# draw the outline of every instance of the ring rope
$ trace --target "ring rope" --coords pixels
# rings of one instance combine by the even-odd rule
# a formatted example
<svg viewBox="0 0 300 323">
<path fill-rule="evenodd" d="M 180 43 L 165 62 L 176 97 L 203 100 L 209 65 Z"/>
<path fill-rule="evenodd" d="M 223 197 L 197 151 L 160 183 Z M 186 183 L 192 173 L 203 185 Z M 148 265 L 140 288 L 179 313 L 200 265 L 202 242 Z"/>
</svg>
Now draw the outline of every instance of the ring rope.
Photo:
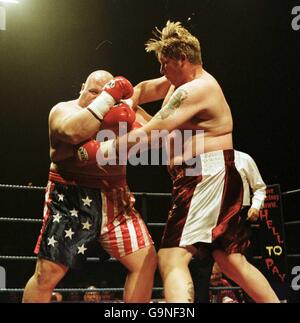
<svg viewBox="0 0 300 323">
<path fill-rule="evenodd" d="M 103 292 L 110 291 L 117 292 L 124 291 L 124 287 L 122 288 L 93 288 L 92 290 L 87 288 L 57 288 L 52 291 L 56 292 Z M 223 290 L 242 290 L 242 288 L 238 286 L 226 286 L 212 287 L 213 286 L 209 287 L 209 289 L 214 291 Z M 25 288 L 0 288 L 0 292 L 23 292 Z M 163 291 L 163 287 L 153 287 L 152 290 L 155 291 Z"/>
<path fill-rule="evenodd" d="M 299 219 L 298 221 L 294 221 L 286 222 L 283 224 L 287 226 L 290 225 L 300 224 L 300 223 Z"/>
<path fill-rule="evenodd" d="M 0 184 L 0 189 L 11 189 L 22 190 L 20 189 L 25 190 L 45 190 L 46 187 L 36 186 L 29 185 L 25 186 L 24 185 L 4 184 Z"/>
<path fill-rule="evenodd" d="M 115 292 L 122 291 L 125 289 L 123 288 L 93 288 L 92 290 L 87 288 L 57 288 L 52 291 L 61 292 L 98 292 L 113 291 Z M 24 290 L 24 288 L 2 288 L 1 290 L 0 288 L 0 292 L 23 292 Z M 164 289 L 161 287 L 153 287 L 153 291 L 161 291 Z"/>
<path fill-rule="evenodd" d="M 300 254 L 287 254 L 286 256 L 289 258 L 299 258 L 300 256 Z"/>
<path fill-rule="evenodd" d="M 0 189 L 14 189 L 33 190 L 45 190 L 46 188 L 47 187 L 40 186 L 26 185 L 6 184 L 0 184 Z M 171 193 L 167 193 L 141 192 L 132 192 L 136 195 L 149 196 L 147 195 L 154 196 L 169 196 L 173 195 Z M 300 189 L 295 189 L 297 190 L 285 191 L 287 192 L 282 192 L 281 195 L 286 195 L 298 193 L 300 192 Z"/>
<path fill-rule="evenodd" d="M 29 223 L 43 222 L 43 220 L 41 219 L 24 218 L 10 218 L 0 217 L 0 222 L 31 222 Z"/>
<path fill-rule="evenodd" d="M 169 197 L 173 194 L 169 193 L 163 193 L 147 192 L 131 192 L 135 195 L 140 196 L 164 196 Z"/>
<path fill-rule="evenodd" d="M 43 191 L 47 188 L 46 187 L 38 186 L 34 186 L 30 185 L 26 186 L 24 185 L 6 184 L 0 184 L 0 189 L 7 189 L 26 190 L 37 190 L 41 191 L 42 189 Z M 171 193 L 164 193 L 146 192 L 133 192 L 134 195 L 141 196 L 171 196 Z"/>
<path fill-rule="evenodd" d="M 21 222 L 38 223 L 43 222 L 43 219 L 24 218 L 14 218 L 0 217 L 0 222 Z M 151 222 L 147 223 L 147 226 L 156 227 L 163 227 L 167 224 L 165 223 L 154 223 Z M 259 228 L 261 226 L 258 224 L 251 224 L 251 227 L 255 228 Z M 296 220 L 295 222 L 297 222 Z M 300 224 L 300 221 L 299 222 Z"/>
<path fill-rule="evenodd" d="M 31 260 L 33 261 L 38 259 L 38 257 L 34 256 L 16 256 L 0 255 L 0 259 L 3 260 Z M 117 262 L 117 259 L 115 258 L 109 258 L 104 260 L 98 257 L 87 257 L 86 260 L 88 262 Z M 300 258 L 300 254 L 287 254 L 286 256 L 289 258 Z M 261 256 L 253 256 L 252 258 L 255 260 L 260 260 L 264 258 Z"/>
<path fill-rule="evenodd" d="M 0 255 L 0 259 L 5 260 L 37 260 L 38 258 L 39 257 L 33 256 L 14 256 Z M 88 257 L 85 259 L 89 262 L 104 262 L 102 261 L 109 262 L 115 262 L 118 260 L 115 258 L 109 258 L 105 260 L 100 259 L 102 258 L 96 257 Z"/>
<path fill-rule="evenodd" d="M 160 227 L 162 227 L 166 225 L 166 223 L 149 223 L 151 222 L 147 223 L 147 226 Z"/>
<path fill-rule="evenodd" d="M 300 189 L 295 189 L 297 190 L 285 191 L 287 192 L 282 192 L 281 195 L 288 195 L 298 193 L 300 192 Z"/>
</svg>

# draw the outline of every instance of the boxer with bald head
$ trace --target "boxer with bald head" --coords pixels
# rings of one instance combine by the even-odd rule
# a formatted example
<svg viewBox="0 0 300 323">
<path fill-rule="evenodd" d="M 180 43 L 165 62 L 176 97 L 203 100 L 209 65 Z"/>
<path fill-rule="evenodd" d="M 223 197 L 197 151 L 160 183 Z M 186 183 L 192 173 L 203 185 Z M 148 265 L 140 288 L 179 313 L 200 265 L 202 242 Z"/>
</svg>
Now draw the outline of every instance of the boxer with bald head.
<svg viewBox="0 0 300 323">
<path fill-rule="evenodd" d="M 84 261 L 91 243 L 97 240 L 105 251 L 118 260 L 129 270 L 124 287 L 124 302 L 149 302 L 151 297 L 154 275 L 157 263 L 155 250 L 152 239 L 140 215 L 134 208 L 134 198 L 127 185 L 126 178 L 126 166 L 119 165 L 98 167 L 97 162 L 86 162 L 78 157 L 78 148 L 85 144 L 93 146 L 95 137 L 99 130 L 109 129 L 117 132 L 119 120 L 123 122 L 130 128 L 136 121 L 135 112 L 128 106 L 120 101 L 129 98 L 133 92 L 132 84 L 123 77 L 114 77 L 107 71 L 99 70 L 90 74 L 81 89 L 78 99 L 59 103 L 50 110 L 49 121 L 50 153 L 51 164 L 45 198 L 44 219 L 41 231 L 34 251 L 38 256 L 35 272 L 26 285 L 23 297 L 23 302 L 49 302 L 54 288 L 65 275 L 69 268 L 76 268 Z M 140 120 L 140 113 L 138 108 L 137 115 Z"/>
</svg>

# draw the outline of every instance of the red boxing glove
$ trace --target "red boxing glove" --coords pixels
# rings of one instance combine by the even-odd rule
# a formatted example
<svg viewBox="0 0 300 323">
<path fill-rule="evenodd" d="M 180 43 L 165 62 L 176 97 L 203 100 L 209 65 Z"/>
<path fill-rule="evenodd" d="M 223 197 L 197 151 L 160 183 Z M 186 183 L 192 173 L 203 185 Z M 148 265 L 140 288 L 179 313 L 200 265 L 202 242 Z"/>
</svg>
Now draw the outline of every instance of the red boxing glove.
<svg viewBox="0 0 300 323">
<path fill-rule="evenodd" d="M 100 143 L 98 141 L 94 140 L 89 140 L 91 141 L 88 141 L 82 145 L 77 149 L 77 162 L 79 162 L 79 164 L 92 164 L 96 162 L 96 155 L 99 148 L 100 147 Z"/>
<path fill-rule="evenodd" d="M 118 102 L 122 99 L 129 99 L 133 94 L 133 87 L 129 80 L 121 76 L 118 76 L 113 79 L 109 82 L 103 87 L 103 90 L 112 96 L 116 102 Z"/>
<path fill-rule="evenodd" d="M 132 123 L 130 131 L 141 128 L 143 125 L 137 121 L 136 121 Z"/>
<path fill-rule="evenodd" d="M 119 127 L 119 123 L 124 121 L 127 125 L 127 129 L 130 129 L 135 120 L 135 112 L 125 103 L 121 103 L 111 108 L 107 114 L 105 116 L 101 125 L 101 129 L 108 129 L 112 130 L 116 133 L 118 133 Z"/>
</svg>

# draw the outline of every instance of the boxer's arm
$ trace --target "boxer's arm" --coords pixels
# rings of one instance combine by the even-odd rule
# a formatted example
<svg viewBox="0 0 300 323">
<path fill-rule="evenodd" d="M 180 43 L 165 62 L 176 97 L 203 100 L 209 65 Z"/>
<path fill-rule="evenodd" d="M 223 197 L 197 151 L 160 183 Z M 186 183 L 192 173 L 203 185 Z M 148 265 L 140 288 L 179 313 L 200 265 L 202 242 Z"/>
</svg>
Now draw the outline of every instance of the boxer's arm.
<svg viewBox="0 0 300 323">
<path fill-rule="evenodd" d="M 141 128 L 143 130 L 148 134 L 150 134 L 152 130 L 166 130 L 171 131 L 178 128 L 189 120 L 197 114 L 201 115 L 201 111 L 205 110 L 209 103 L 207 99 L 210 95 L 207 95 L 208 91 L 204 85 L 202 89 L 198 86 L 196 89 L 193 85 L 185 84 L 177 89 L 172 95 L 169 100 L 167 104 L 160 109 L 146 125 Z"/>
<path fill-rule="evenodd" d="M 139 106 L 137 106 L 135 113 L 136 111 L 136 121 L 143 125 L 150 121 L 152 118 L 153 117 L 149 114 L 143 109 Z"/>
<path fill-rule="evenodd" d="M 101 123 L 86 109 L 82 109 L 78 111 L 71 110 L 68 103 L 60 103 L 51 109 L 49 116 L 49 127 L 50 135 L 56 139 L 70 144 L 75 145 L 93 136 L 99 130 Z"/>
<path fill-rule="evenodd" d="M 171 85 L 171 83 L 165 78 L 167 77 L 160 77 L 160 78 L 148 80 L 141 82 L 134 87 L 134 93 L 131 99 L 132 99 L 133 103 L 133 106 L 150 102 L 161 100 L 166 96 Z"/>
<path fill-rule="evenodd" d="M 70 102 L 61 103 L 55 106 L 51 111 L 49 117 L 49 128 L 52 137 L 74 145 L 78 144 L 94 135 L 99 129 L 104 117 L 114 104 L 122 99 L 127 99 L 133 95 L 133 88 L 130 82 L 125 78 L 119 75 L 104 85 L 103 89 L 100 95 L 95 98 L 88 106 L 87 108 L 76 111 L 71 106 L 74 102 L 70 103 Z"/>
<path fill-rule="evenodd" d="M 138 138 L 132 141 L 128 137 L 130 134 L 132 138 L 138 137 L 138 130 L 142 135 L 142 133 L 150 140 L 152 130 L 166 130 L 170 132 L 175 129 L 177 129 L 196 115 L 201 116 L 201 112 L 206 110 L 211 104 L 210 85 L 204 84 L 201 86 L 196 86 L 189 84 L 185 84 L 178 88 L 172 95 L 169 101 L 149 122 L 139 129 L 133 131 L 119 138 L 116 143 L 117 149 L 119 145 L 124 145 L 127 141 L 127 150 L 139 142 Z"/>
</svg>

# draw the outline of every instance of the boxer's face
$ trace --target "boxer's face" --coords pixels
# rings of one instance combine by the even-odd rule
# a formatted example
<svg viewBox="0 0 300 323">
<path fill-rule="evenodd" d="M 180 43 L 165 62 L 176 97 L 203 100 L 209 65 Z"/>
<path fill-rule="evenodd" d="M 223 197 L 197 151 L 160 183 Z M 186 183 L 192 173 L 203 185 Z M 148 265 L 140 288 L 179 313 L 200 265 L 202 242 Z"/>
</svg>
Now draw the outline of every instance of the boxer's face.
<svg viewBox="0 0 300 323">
<path fill-rule="evenodd" d="M 108 79 L 107 78 L 103 79 L 98 79 L 90 78 L 92 79 L 88 79 L 86 83 L 82 84 L 82 87 L 80 93 L 79 102 L 80 106 L 85 107 L 87 107 L 96 97 L 100 95 L 104 86 L 108 81 Z"/>
<path fill-rule="evenodd" d="M 171 83 L 177 87 L 177 86 L 181 85 L 181 79 L 180 81 L 181 71 L 181 66 L 180 61 L 174 59 L 163 55 L 161 53 L 158 58 L 161 66 L 160 67 L 160 73 L 166 77 Z"/>
</svg>

